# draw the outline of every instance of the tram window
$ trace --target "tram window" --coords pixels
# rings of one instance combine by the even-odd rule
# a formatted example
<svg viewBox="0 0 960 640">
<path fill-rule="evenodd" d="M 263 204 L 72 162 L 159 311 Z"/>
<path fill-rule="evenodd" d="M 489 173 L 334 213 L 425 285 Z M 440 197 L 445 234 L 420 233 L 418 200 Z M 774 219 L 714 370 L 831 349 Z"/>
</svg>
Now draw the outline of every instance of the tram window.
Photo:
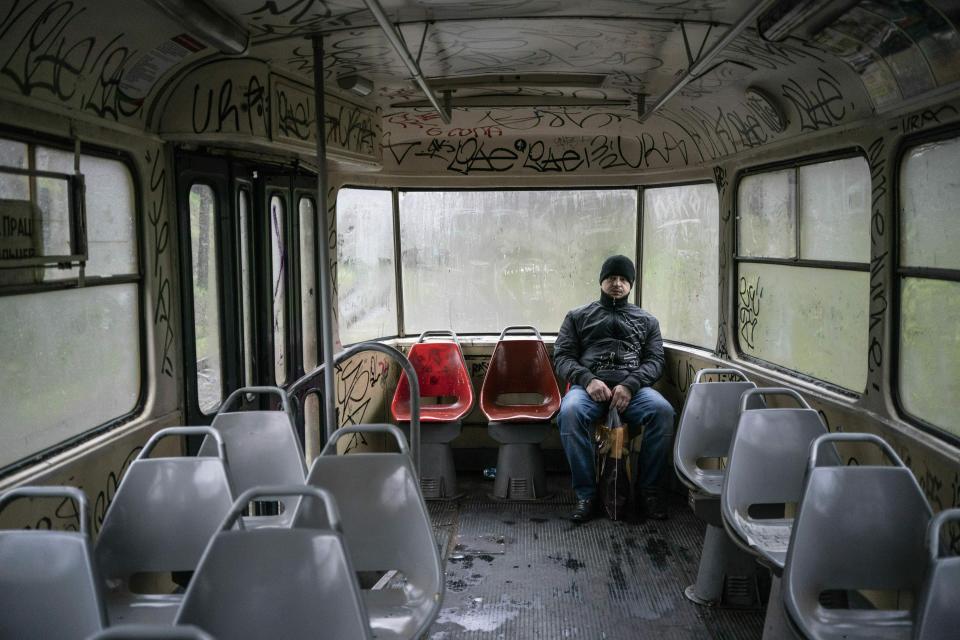
<svg viewBox="0 0 960 640">
<path fill-rule="evenodd" d="M 286 247 L 284 237 L 284 222 L 286 213 L 284 201 L 279 195 L 274 195 L 270 199 L 271 258 L 272 274 L 274 365 L 276 385 L 283 385 L 286 380 L 286 349 L 285 338 L 286 316 L 286 286 L 285 277 Z"/>
<path fill-rule="evenodd" d="M 250 386 L 254 385 L 253 362 L 254 347 L 253 342 L 254 331 L 253 323 L 251 272 L 250 265 L 252 248 L 250 242 L 250 194 L 248 190 L 242 188 L 238 193 L 238 200 L 240 247 L 241 281 L 241 292 L 243 339 L 244 376 L 245 385 Z"/>
<path fill-rule="evenodd" d="M 81 154 L 80 169 L 84 176 L 87 226 L 88 259 L 85 268 L 85 277 L 125 275 L 137 272 L 137 263 L 134 219 L 130 212 L 134 210 L 134 189 L 132 177 L 124 164 L 115 160 Z M 74 157 L 73 152 L 37 147 L 35 164 L 39 170 L 67 173 L 74 173 Z M 67 244 L 69 221 L 67 214 L 67 193 L 52 195 L 52 189 L 47 191 L 61 203 L 55 206 L 64 212 L 58 224 L 64 228 L 53 235 L 64 239 L 64 243 L 57 251 L 67 251 Z M 45 280 L 59 280 L 77 278 L 78 269 L 44 269 Z"/>
<path fill-rule="evenodd" d="M 138 284 L 95 285 L 83 288 L 0 297 L 0 363 L 0 388 L 5 389 L 5 400 L 0 405 L 0 468 L 132 411 L 136 406 L 140 393 L 140 329 L 138 305 Z"/>
<path fill-rule="evenodd" d="M 796 190 L 794 169 L 780 171 L 747 176 L 740 182 L 738 214 L 739 255 L 743 257 L 794 258 L 796 254 L 796 209 L 795 200 Z"/>
<path fill-rule="evenodd" d="M 862 355 L 867 343 L 869 296 L 869 205 L 870 177 L 868 165 L 861 156 L 824 162 L 801 164 L 787 169 L 750 175 L 741 180 L 738 192 L 738 239 L 737 316 L 738 344 L 743 353 L 854 391 L 861 391 L 866 385 L 867 365 Z"/>
<path fill-rule="evenodd" d="M 0 295 L 0 388 L 7 390 L 7 400 L 0 407 L 0 468 L 126 415 L 137 407 L 141 389 L 141 327 L 138 262 L 134 232 L 135 200 L 132 175 L 122 162 L 82 153 L 80 166 L 86 177 L 85 202 L 90 243 L 86 287 Z M 0 138 L 0 165 L 33 168 L 72 173 L 74 154 Z M 0 179 L 0 199 L 31 199 L 28 178 Z M 39 270 L 42 279 L 61 279 L 76 271 Z M 48 401 L 36 403 L 41 396 Z"/>
<path fill-rule="evenodd" d="M 636 255 L 637 191 L 633 189 L 616 190 L 484 191 L 405 191 L 400 194 L 400 226 L 405 328 L 410 334 L 440 327 L 462 332 L 498 332 L 506 325 L 529 324 L 548 332 L 557 331 L 567 311 L 598 297 L 597 272 L 604 257 L 613 254 Z"/>
<path fill-rule="evenodd" d="M 956 250 L 960 237 L 960 225 L 957 220 L 960 185 L 956 177 L 956 167 L 960 158 L 960 137 L 921 145 L 908 151 L 901 166 L 900 179 L 901 206 L 900 237 L 900 334 L 898 380 L 899 399 L 903 409 L 911 415 L 960 437 L 960 418 L 956 410 L 957 381 L 960 377 L 960 333 L 956 329 L 956 319 L 960 314 L 960 261 Z"/>
<path fill-rule="evenodd" d="M 710 183 L 645 189 L 643 202 L 642 305 L 658 318 L 664 338 L 712 349 L 717 340 L 719 242 L 719 199 L 716 187 Z"/>
<path fill-rule="evenodd" d="M 337 194 L 337 288 L 339 333 L 342 344 L 351 344 L 371 339 L 398 334 L 392 194 L 389 190 L 359 189 L 343 188 Z"/>
<path fill-rule="evenodd" d="M 219 274 L 217 257 L 216 226 L 216 198 L 213 189 L 205 184 L 193 184 L 190 189 L 189 200 L 191 234 L 191 250 L 198 406 L 203 413 L 210 414 L 218 408 L 223 398 L 219 312 Z"/>
<path fill-rule="evenodd" d="M 869 220 L 870 212 L 870 178 L 868 165 L 862 158 L 854 157 L 798 167 L 800 234 L 801 259 L 866 263 L 870 260 Z"/>
<path fill-rule="evenodd" d="M 303 337 L 303 365 L 305 373 L 311 371 L 318 365 L 318 339 L 316 277 L 316 264 L 317 258 L 315 225 L 316 218 L 314 204 L 311 199 L 301 196 L 298 205 L 299 211 L 301 307 L 301 313 Z"/>
</svg>

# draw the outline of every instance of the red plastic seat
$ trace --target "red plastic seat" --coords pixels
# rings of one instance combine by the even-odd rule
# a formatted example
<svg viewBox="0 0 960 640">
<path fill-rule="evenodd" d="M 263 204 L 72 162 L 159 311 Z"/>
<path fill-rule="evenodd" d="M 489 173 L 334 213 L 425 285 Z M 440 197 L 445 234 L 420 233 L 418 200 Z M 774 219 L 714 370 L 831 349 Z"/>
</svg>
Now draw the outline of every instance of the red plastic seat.
<svg viewBox="0 0 960 640">
<path fill-rule="evenodd" d="M 473 392 L 463 354 L 453 332 L 442 332 L 453 338 L 440 341 L 426 341 L 430 334 L 436 334 L 441 332 L 425 332 L 411 348 L 407 356 L 417 373 L 421 398 L 453 399 L 450 403 L 420 405 L 420 422 L 453 422 L 461 419 L 471 410 L 474 400 Z M 396 421 L 410 421 L 410 384 L 404 372 L 400 379 L 391 404 L 391 410 Z"/>
<path fill-rule="evenodd" d="M 532 327 L 507 327 L 502 333 L 492 355 L 483 383 L 480 395 L 480 408 L 491 422 L 530 422 L 549 421 L 560 408 L 561 397 L 546 348 L 537 330 Z M 502 397 L 508 394 L 531 394 L 541 396 L 542 400 L 536 403 L 508 402 Z M 505 339 L 507 332 L 521 328 L 535 333 L 537 337 Z"/>
</svg>

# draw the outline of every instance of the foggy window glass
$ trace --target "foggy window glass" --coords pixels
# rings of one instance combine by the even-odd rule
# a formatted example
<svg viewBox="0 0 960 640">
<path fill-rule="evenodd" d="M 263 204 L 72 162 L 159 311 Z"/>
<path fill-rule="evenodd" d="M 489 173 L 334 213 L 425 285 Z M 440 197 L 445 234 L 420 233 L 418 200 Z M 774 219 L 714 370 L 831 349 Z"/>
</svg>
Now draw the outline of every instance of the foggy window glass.
<svg viewBox="0 0 960 640">
<path fill-rule="evenodd" d="M 138 272 L 134 217 L 135 208 L 133 179 L 127 166 L 119 161 L 81 154 L 80 169 L 84 176 L 88 245 L 88 260 L 86 264 L 86 276 L 106 276 L 130 274 Z M 37 147 L 37 169 L 68 174 L 74 174 L 74 153 L 66 151 Z M 41 189 L 38 194 L 42 204 L 45 197 L 64 210 L 63 217 L 57 216 L 57 236 L 65 238 L 62 250 L 67 251 L 69 247 L 66 241 L 69 237 L 69 218 L 66 214 L 67 196 L 64 182 L 62 195 L 51 185 L 46 196 Z M 77 276 L 77 269 L 63 270 L 48 270 L 47 279 L 60 279 Z"/>
<path fill-rule="evenodd" d="M 137 284 L 116 284 L 75 289 L 0 297 L 0 387 L 5 391 L 5 400 L 0 406 L 0 468 L 132 411 L 140 396 L 140 329 Z"/>
<path fill-rule="evenodd" d="M 338 192 L 336 208 L 337 226 L 337 288 L 339 335 L 343 344 L 351 344 L 371 339 L 397 334 L 397 310 L 394 253 L 394 235 L 391 192 L 387 190 L 357 189 L 344 188 Z"/>
<path fill-rule="evenodd" d="M 745 257 L 796 258 L 796 240 L 795 169 L 746 176 L 740 183 L 738 191 L 738 255 Z"/>
<path fill-rule="evenodd" d="M 270 199 L 271 268 L 272 278 L 272 310 L 275 380 L 277 385 L 282 385 L 286 380 L 286 352 L 285 337 L 286 315 L 286 290 L 285 277 L 287 255 L 284 234 L 285 207 L 282 198 L 274 194 Z"/>
<path fill-rule="evenodd" d="M 867 372 L 866 358 L 869 302 L 868 272 L 761 264 L 741 263 L 737 286 L 737 325 L 739 346 L 744 353 L 835 384 L 855 392 L 861 392 L 865 388 Z"/>
<path fill-rule="evenodd" d="M 904 157 L 900 173 L 901 212 L 900 259 L 903 269 L 941 269 L 937 272 L 906 272 L 900 282 L 900 318 L 899 389 L 903 409 L 912 415 L 960 436 L 960 420 L 955 408 L 960 390 L 960 332 L 957 328 L 957 318 L 960 311 L 960 284 L 957 280 L 960 261 L 957 248 L 960 241 L 960 181 L 957 170 L 960 153 L 960 138 L 955 138 L 923 144 L 910 150 Z"/>
<path fill-rule="evenodd" d="M 642 306 L 658 318 L 663 338 L 712 349 L 717 340 L 719 249 L 719 199 L 716 186 L 712 183 L 644 190 L 643 233 Z"/>
<path fill-rule="evenodd" d="M 853 157 L 845 159 L 802 166 L 798 168 L 799 197 L 800 201 L 801 258 L 808 259 L 868 263 L 870 258 L 870 199 L 871 187 L 869 166 L 863 157 Z"/>
<path fill-rule="evenodd" d="M 222 399 L 222 378 L 219 309 L 219 282 L 217 262 L 216 206 L 215 193 L 209 185 L 195 184 L 190 188 L 189 199 L 191 251 L 198 404 L 203 413 L 210 414 L 218 408 Z"/>
<path fill-rule="evenodd" d="M 956 435 L 960 435 L 960 414 L 957 410 L 957 398 L 960 392 L 960 332 L 957 328 L 957 319 L 960 315 L 960 283 L 956 282 L 907 277 L 901 281 L 901 318 L 899 384 L 903 408 L 909 413 Z"/>
<path fill-rule="evenodd" d="M 458 332 L 496 333 L 508 325 L 531 324 L 545 332 L 557 332 L 567 310 L 599 298 L 598 269 L 609 254 L 636 255 L 636 190 L 514 191 L 401 192 L 400 197 L 400 221 L 404 322 L 408 335 L 432 329 L 451 329 Z"/>
<path fill-rule="evenodd" d="M 254 383 L 253 366 L 254 354 L 252 296 L 251 271 L 250 264 L 252 247 L 250 241 L 249 227 L 250 223 L 250 193 L 241 189 L 238 193 L 238 204 L 240 235 L 241 293 L 240 297 L 242 308 L 244 375 L 244 384 L 251 387 Z"/>
<path fill-rule="evenodd" d="M 316 248 L 316 215 L 313 201 L 306 197 L 300 197 L 299 204 L 301 314 L 303 337 L 303 366 L 306 373 L 316 368 L 318 361 L 317 345 L 318 341 L 316 274 L 317 253 Z"/>
<path fill-rule="evenodd" d="M 960 223 L 960 177 L 960 137 L 919 146 L 911 150 L 904 159 L 901 170 L 900 181 L 902 214 L 900 263 L 905 266 L 960 269 Z"/>
</svg>

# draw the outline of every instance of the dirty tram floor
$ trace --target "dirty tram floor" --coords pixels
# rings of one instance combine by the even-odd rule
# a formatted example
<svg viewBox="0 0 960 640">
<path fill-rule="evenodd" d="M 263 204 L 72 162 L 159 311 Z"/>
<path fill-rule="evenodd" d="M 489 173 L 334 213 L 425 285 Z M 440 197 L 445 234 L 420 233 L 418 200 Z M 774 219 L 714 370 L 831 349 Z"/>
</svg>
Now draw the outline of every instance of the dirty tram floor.
<svg viewBox="0 0 960 640">
<path fill-rule="evenodd" d="M 443 555 L 446 589 L 440 615 L 425 637 L 434 640 L 472 638 L 517 640 L 574 638 L 594 640 L 673 639 L 758 640 L 762 636 L 763 610 L 724 610 L 697 606 L 685 598 L 682 591 L 695 580 L 704 530 L 680 496 L 671 496 L 669 521 L 614 522 L 602 517 L 578 526 L 567 520 L 574 502 L 566 477 L 549 477 L 553 498 L 538 502 L 506 502 L 489 497 L 493 482 L 461 480 L 462 499 L 428 504 L 437 542 Z"/>
</svg>

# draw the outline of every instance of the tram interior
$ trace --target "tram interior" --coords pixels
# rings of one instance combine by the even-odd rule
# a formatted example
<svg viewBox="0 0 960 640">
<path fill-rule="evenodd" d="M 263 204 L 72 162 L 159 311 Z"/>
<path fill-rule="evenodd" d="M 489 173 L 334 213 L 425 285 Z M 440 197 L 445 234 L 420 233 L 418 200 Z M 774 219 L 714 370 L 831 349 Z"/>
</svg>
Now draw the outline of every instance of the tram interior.
<svg viewBox="0 0 960 640">
<path fill-rule="evenodd" d="M 0 594 L 0 638 L 292 637 L 379 638 L 949 638 L 957 628 L 960 540 L 960 333 L 960 223 L 960 3 L 955 0 L 595 0 L 589 3 L 555 0 L 3 0 L 0 4 L 0 389 Z M 666 361 L 656 388 L 677 412 L 661 486 L 670 518 L 643 518 L 632 497 L 622 517 L 570 522 L 575 497 L 554 413 L 567 384 L 551 371 L 553 346 L 565 312 L 597 299 L 599 264 L 618 253 L 637 264 L 630 300 L 659 318 Z M 626 438 L 632 478 L 642 438 Z M 438 368 L 424 375 L 422 349 Z"/>
</svg>

